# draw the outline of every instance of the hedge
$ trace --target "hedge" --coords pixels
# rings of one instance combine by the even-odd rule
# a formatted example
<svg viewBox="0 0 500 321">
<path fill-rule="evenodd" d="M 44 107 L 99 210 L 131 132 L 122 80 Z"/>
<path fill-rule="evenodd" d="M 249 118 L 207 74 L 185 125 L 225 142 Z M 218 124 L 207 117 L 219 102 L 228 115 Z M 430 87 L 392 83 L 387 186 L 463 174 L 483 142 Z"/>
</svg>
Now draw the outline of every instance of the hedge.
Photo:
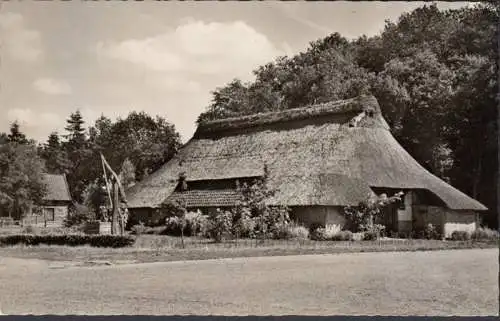
<svg viewBox="0 0 500 321">
<path fill-rule="evenodd" d="M 43 244 L 48 245 L 78 246 L 89 245 L 93 247 L 109 247 L 114 248 L 127 247 L 133 245 L 136 240 L 132 237 L 128 236 L 110 235 L 87 235 L 77 234 L 55 235 L 51 234 L 47 235 L 39 235 L 20 234 L 16 235 L 0 236 L 0 246 L 7 246 L 20 245 L 35 246 Z"/>
</svg>

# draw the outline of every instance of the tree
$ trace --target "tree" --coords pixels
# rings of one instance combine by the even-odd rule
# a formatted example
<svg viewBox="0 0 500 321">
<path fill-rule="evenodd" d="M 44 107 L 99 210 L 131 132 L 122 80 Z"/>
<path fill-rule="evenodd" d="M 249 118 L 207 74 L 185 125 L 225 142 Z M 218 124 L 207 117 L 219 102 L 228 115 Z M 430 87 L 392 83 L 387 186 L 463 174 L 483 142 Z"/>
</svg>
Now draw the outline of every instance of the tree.
<svg viewBox="0 0 500 321">
<path fill-rule="evenodd" d="M 16 219 L 21 219 L 24 213 L 29 210 L 32 205 L 36 204 L 40 204 L 46 192 L 46 187 L 43 174 L 44 172 L 43 161 L 38 157 L 35 145 L 21 145 L 15 142 L 0 144 L 0 206 Z"/>
<path fill-rule="evenodd" d="M 65 152 L 61 143 L 59 139 L 57 132 L 52 132 L 49 136 L 47 141 L 42 147 L 40 153 L 45 162 L 45 166 L 48 172 L 54 174 L 67 174 L 71 166 L 66 152 Z"/>
<path fill-rule="evenodd" d="M 455 75 L 453 71 L 445 65 L 439 62 L 435 54 L 427 50 L 406 58 L 395 58 L 386 64 L 384 71 L 379 74 L 374 92 L 378 97 L 385 116 L 391 126 L 394 135 L 406 150 L 420 163 L 432 172 L 442 176 L 439 170 L 443 161 L 441 152 L 446 146 L 442 136 L 445 119 L 451 108 L 452 98 L 454 94 L 453 83 Z"/>
<path fill-rule="evenodd" d="M 125 188 L 129 187 L 131 184 L 135 183 L 135 167 L 131 161 L 127 158 L 126 158 L 122 165 L 121 170 L 119 175 L 121 180 L 124 187 Z"/>
<path fill-rule="evenodd" d="M 164 216 L 169 217 L 175 217 L 180 227 L 181 237 L 181 244 L 184 249 L 184 233 L 187 223 L 186 217 L 187 211 L 185 202 L 181 201 L 169 201 L 161 204 L 160 211 L 162 211 Z"/>
<path fill-rule="evenodd" d="M 29 140 L 26 138 L 25 134 L 20 131 L 20 126 L 19 124 L 16 120 L 15 122 L 11 124 L 10 131 L 9 135 L 7 137 L 9 142 L 20 144 L 28 144 Z"/>
<path fill-rule="evenodd" d="M 68 183 L 73 197 L 79 202 L 83 202 L 83 192 L 85 188 L 93 179 L 88 174 L 88 160 L 91 156 L 92 152 L 89 146 L 84 126 L 85 123 L 81 114 L 78 110 L 71 114 L 67 121 L 67 125 L 64 129 L 68 132 L 64 136 L 65 140 L 62 145 L 64 150 L 67 154 L 70 166 L 68 178 Z"/>
<path fill-rule="evenodd" d="M 246 111 L 249 106 L 248 89 L 239 79 L 235 79 L 227 85 L 219 88 L 212 92 L 213 97 L 210 105 L 207 111 L 201 114 L 198 118 L 198 122 L 230 117 L 240 115 Z"/>
<path fill-rule="evenodd" d="M 100 128 L 90 129 L 98 133 L 92 142 L 94 145 L 94 153 L 100 153 L 102 152 L 113 168 L 120 168 L 127 157 L 135 166 L 135 176 L 136 180 L 140 180 L 148 173 L 155 171 L 176 154 L 181 144 L 179 135 L 175 129 L 175 126 L 167 122 L 164 118 L 158 117 L 154 118 L 144 113 L 131 112 L 125 119 L 119 118 L 113 125 L 103 121 L 95 125 L 100 125 Z"/>
</svg>

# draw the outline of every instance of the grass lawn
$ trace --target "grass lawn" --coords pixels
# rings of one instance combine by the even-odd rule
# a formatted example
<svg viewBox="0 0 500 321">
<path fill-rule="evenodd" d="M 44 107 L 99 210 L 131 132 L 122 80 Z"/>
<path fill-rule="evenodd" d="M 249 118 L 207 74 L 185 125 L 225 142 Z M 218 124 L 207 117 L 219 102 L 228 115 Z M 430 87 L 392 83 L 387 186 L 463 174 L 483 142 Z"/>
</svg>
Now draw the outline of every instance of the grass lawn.
<svg viewBox="0 0 500 321">
<path fill-rule="evenodd" d="M 133 262 L 160 262 L 242 257 L 279 256 L 309 254 L 328 254 L 366 252 L 423 251 L 480 248 L 498 248 L 498 242 L 419 240 L 390 239 L 374 241 L 322 241 L 300 240 L 267 240 L 263 242 L 259 240 L 243 239 L 236 241 L 228 241 L 221 243 L 214 243 L 207 239 L 191 238 L 185 238 L 183 249 L 179 237 L 151 235 L 142 235 L 137 237 L 134 247 L 117 249 L 105 248 L 95 248 L 88 246 L 73 247 L 65 246 L 37 246 L 33 247 L 21 246 L 4 247 L 0 249 L 0 256 L 8 257 L 42 259 L 55 261 L 96 262 L 106 261 L 108 263 Z"/>
</svg>

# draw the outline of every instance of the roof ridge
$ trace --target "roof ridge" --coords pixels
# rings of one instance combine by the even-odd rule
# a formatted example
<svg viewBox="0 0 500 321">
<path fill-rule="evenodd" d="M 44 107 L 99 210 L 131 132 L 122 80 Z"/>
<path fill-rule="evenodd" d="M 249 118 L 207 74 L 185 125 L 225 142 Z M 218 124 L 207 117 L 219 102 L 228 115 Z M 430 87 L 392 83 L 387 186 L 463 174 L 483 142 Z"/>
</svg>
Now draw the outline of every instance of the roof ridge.
<svg viewBox="0 0 500 321">
<path fill-rule="evenodd" d="M 369 111 L 373 113 L 380 113 L 380 108 L 377 99 L 372 95 L 362 95 L 353 98 L 342 100 L 332 101 L 291 109 L 261 113 L 236 117 L 201 122 L 196 130 L 195 135 L 196 136 L 202 133 L 211 133 L 228 130 L 254 127 L 262 125 L 306 119 L 316 117 L 354 112 L 358 112 Z"/>
</svg>

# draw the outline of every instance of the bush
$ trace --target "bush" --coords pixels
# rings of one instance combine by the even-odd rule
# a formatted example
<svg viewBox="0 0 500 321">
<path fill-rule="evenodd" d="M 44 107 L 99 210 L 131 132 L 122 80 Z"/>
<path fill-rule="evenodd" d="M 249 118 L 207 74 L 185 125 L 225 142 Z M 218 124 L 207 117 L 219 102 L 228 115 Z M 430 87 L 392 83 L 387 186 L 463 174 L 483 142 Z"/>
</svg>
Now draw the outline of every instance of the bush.
<svg viewBox="0 0 500 321">
<path fill-rule="evenodd" d="M 30 225 L 29 225 L 25 227 L 24 228 L 22 232 L 28 234 L 38 234 L 40 233 L 40 229 L 34 226 Z"/>
<path fill-rule="evenodd" d="M 471 239 L 476 240 L 498 240 L 499 238 L 499 232 L 488 228 L 477 228 L 471 235 Z"/>
<path fill-rule="evenodd" d="M 64 222 L 65 226 L 69 227 L 77 225 L 81 225 L 84 223 L 92 220 L 95 219 L 95 215 L 91 210 L 90 208 L 86 206 L 81 204 L 76 203 L 71 205 L 68 215 Z"/>
<path fill-rule="evenodd" d="M 224 211 L 217 208 L 217 212 L 215 216 L 211 217 L 209 221 L 208 220 L 207 233 L 210 238 L 214 239 L 215 242 L 220 242 L 225 239 L 231 236 L 232 229 L 233 213 L 230 211 Z"/>
<path fill-rule="evenodd" d="M 235 209 L 236 212 L 233 218 L 237 218 L 236 219 L 233 225 L 233 234 L 238 237 L 248 237 L 252 238 L 255 237 L 255 231 L 257 224 L 255 218 L 252 218 L 250 211 L 248 208 Z"/>
<path fill-rule="evenodd" d="M 353 233 L 349 231 L 341 231 L 337 233 L 331 238 L 331 240 L 336 241 L 353 241 Z"/>
<path fill-rule="evenodd" d="M 311 234 L 311 238 L 312 240 L 323 241 L 351 241 L 355 238 L 353 238 L 353 233 L 350 231 L 340 231 L 336 228 L 332 226 L 328 226 L 324 228 L 318 228 Z"/>
<path fill-rule="evenodd" d="M 89 245 L 95 247 L 110 247 L 114 248 L 125 247 L 133 245 L 135 241 L 135 239 L 129 236 L 109 235 L 90 235 L 76 234 L 54 235 L 56 234 L 42 235 L 19 234 L 0 237 L 0 246 L 7 246 L 20 245 L 35 246 L 43 244 L 46 245 L 73 246 L 78 246 Z"/>
<path fill-rule="evenodd" d="M 296 223 L 293 223 L 289 224 L 283 224 L 275 229 L 275 231 L 273 234 L 273 238 L 276 239 L 299 239 L 304 240 L 309 238 L 309 233 L 310 235 L 309 229 L 301 225 L 295 224 Z"/>
<path fill-rule="evenodd" d="M 154 227 L 146 227 L 144 234 L 153 235 L 165 235 L 166 233 L 166 227 L 164 226 L 158 226 Z"/>
<path fill-rule="evenodd" d="M 189 236 L 202 235 L 207 234 L 208 224 L 208 218 L 206 215 L 202 215 L 201 212 L 187 212 L 184 217 L 173 216 L 166 218 L 165 223 L 165 227 L 162 233 L 174 236 L 180 236 L 183 222 L 185 224 L 183 232 L 184 236 Z"/>
<path fill-rule="evenodd" d="M 469 232 L 465 231 L 453 231 L 451 235 L 451 240 L 458 241 L 466 241 L 471 239 L 471 235 Z"/>
<path fill-rule="evenodd" d="M 363 240 L 377 240 L 385 230 L 385 226 L 378 224 L 374 224 L 367 229 L 364 234 Z"/>
<path fill-rule="evenodd" d="M 138 224 L 134 225 L 131 229 L 131 233 L 135 235 L 138 235 L 145 234 L 147 230 L 147 227 L 141 222 Z"/>
<path fill-rule="evenodd" d="M 379 235 L 375 230 L 372 230 L 364 232 L 363 239 L 365 241 L 377 240 L 379 236 Z"/>
</svg>

